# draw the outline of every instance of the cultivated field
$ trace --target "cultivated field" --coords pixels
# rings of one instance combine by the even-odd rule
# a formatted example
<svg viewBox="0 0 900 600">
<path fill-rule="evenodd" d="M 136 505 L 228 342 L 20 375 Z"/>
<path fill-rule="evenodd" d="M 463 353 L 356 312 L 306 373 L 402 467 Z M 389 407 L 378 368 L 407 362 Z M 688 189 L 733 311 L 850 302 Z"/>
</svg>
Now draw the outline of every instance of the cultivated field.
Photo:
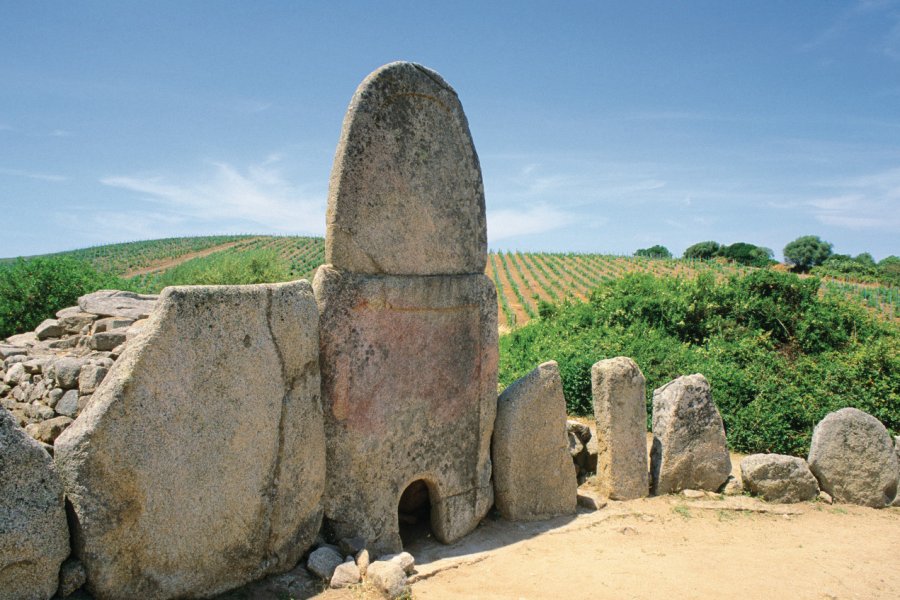
<svg viewBox="0 0 900 600">
<path fill-rule="evenodd" d="M 524 324 L 538 316 L 541 302 L 555 304 L 567 301 L 582 301 L 588 299 L 592 290 L 601 283 L 632 273 L 647 273 L 663 276 L 691 278 L 700 273 L 713 273 L 717 278 L 744 274 L 756 269 L 719 260 L 658 259 L 586 253 L 535 253 L 502 251 L 490 253 L 486 273 L 496 283 L 501 329 L 507 331 Z M 138 287 L 149 288 L 167 272 L 176 266 L 189 263 L 199 272 L 212 260 L 229 256 L 238 257 L 260 251 L 273 253 L 282 262 L 289 279 L 303 278 L 312 279 L 316 268 L 324 262 L 324 239 L 316 237 L 243 235 L 172 238 L 99 246 L 56 254 L 86 260 L 97 268 L 134 281 Z M 900 319 L 900 288 L 857 281 L 824 278 L 822 292 L 835 293 L 858 302 L 880 317 L 890 320 Z"/>
</svg>

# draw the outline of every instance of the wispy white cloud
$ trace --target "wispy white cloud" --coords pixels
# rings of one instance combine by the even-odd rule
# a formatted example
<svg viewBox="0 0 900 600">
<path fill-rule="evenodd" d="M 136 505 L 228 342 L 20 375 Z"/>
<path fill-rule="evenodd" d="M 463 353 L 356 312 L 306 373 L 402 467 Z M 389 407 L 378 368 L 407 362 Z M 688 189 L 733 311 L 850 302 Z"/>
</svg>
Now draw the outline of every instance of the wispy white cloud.
<svg viewBox="0 0 900 600">
<path fill-rule="evenodd" d="M 895 231 L 900 235 L 900 167 L 879 172 L 832 182 L 829 186 L 838 192 L 837 194 L 814 198 L 804 203 L 811 208 L 816 219 L 825 224 L 855 230 L 880 230 Z"/>
<path fill-rule="evenodd" d="M 87 212 L 83 209 L 75 210 L 70 206 L 63 212 L 54 213 L 53 219 L 59 226 L 69 230 L 76 229 L 81 232 L 85 241 L 91 243 L 105 244 L 180 235 L 195 235 L 202 232 L 192 231 L 185 218 L 166 213 L 142 210 L 121 211 L 109 210 Z M 217 234 L 233 232 L 212 229 L 201 233 Z"/>
<path fill-rule="evenodd" d="M 66 130 L 62 129 L 54 129 L 48 134 L 52 137 L 69 137 L 73 135 L 71 131 Z"/>
<path fill-rule="evenodd" d="M 488 236 L 491 243 L 508 238 L 546 232 L 564 227 L 571 224 L 575 221 L 575 216 L 565 211 L 543 204 L 533 205 L 533 206 L 511 209 L 488 210 L 487 217 Z"/>
<path fill-rule="evenodd" d="M 100 181 L 105 185 L 137 193 L 142 199 L 161 205 L 174 217 L 187 218 L 199 224 L 238 222 L 272 232 L 322 234 L 324 230 L 325 194 L 317 194 L 290 182 L 279 167 L 280 155 L 271 155 L 262 163 L 240 168 L 224 162 L 207 162 L 202 172 L 191 177 L 177 179 L 170 176 L 125 175 L 104 177 Z"/>
<path fill-rule="evenodd" d="M 64 176 L 53 174 L 44 173 L 15 169 L 0 168 L 0 175 L 6 175 L 50 182 L 64 182 L 68 180 L 68 178 Z"/>
</svg>

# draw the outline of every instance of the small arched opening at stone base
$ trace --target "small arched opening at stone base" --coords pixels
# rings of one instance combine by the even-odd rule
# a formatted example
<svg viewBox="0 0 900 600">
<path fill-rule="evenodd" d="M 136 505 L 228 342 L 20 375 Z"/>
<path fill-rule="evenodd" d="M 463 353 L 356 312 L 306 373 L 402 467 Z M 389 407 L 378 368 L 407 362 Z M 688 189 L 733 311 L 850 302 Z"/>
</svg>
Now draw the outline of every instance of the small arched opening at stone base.
<svg viewBox="0 0 900 600">
<path fill-rule="evenodd" d="M 401 542 L 404 549 L 414 545 L 418 542 L 423 542 L 435 538 L 432 524 L 435 518 L 433 503 L 437 496 L 437 491 L 432 483 L 423 478 L 416 478 L 406 486 L 400 496 L 398 503 L 398 523 Z"/>
</svg>

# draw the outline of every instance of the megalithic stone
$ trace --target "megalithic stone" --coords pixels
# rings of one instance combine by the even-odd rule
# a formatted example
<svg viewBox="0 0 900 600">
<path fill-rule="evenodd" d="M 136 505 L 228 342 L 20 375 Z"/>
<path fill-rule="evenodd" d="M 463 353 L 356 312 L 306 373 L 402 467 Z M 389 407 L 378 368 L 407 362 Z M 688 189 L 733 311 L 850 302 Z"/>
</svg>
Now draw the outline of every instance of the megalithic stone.
<svg viewBox="0 0 900 600">
<path fill-rule="evenodd" d="M 479 164 L 460 102 L 452 88 L 435 72 L 413 63 L 397 62 L 376 70 L 359 86 L 347 112 L 331 178 L 326 229 L 326 263 L 316 274 L 314 288 L 321 318 L 320 343 L 327 450 L 326 516 L 338 537 L 363 537 L 375 551 L 399 551 L 398 503 L 406 486 L 421 479 L 430 493 L 432 530 L 438 539 L 449 543 L 473 529 L 492 504 L 490 441 L 496 410 L 497 358 L 497 311 L 494 285 L 483 273 L 486 263 L 486 236 L 483 189 Z"/>
<path fill-rule="evenodd" d="M 474 274 L 485 272 L 487 244 L 484 193 L 480 167 L 463 109 L 454 90 L 435 72 L 415 63 L 395 62 L 376 70 L 362 82 L 352 99 L 345 118 L 331 176 L 327 214 L 325 262 L 338 269 L 358 273 L 400 275 Z"/>
<path fill-rule="evenodd" d="M 651 483 L 652 493 L 660 495 L 677 492 L 686 489 L 717 491 L 726 481 L 731 471 L 731 462 L 727 446 L 723 421 L 713 400 L 709 383 L 702 374 L 694 374 L 680 377 L 655 390 L 653 394 L 653 406 L 652 427 L 654 437 L 651 454 Z"/>
<path fill-rule="evenodd" d="M 306 280 L 283 284 L 236 286 L 191 286 L 166 288 L 142 333 L 128 345 L 77 420 L 56 440 L 56 462 L 74 513 L 74 552 L 85 566 L 88 590 L 99 600 L 208 597 L 266 575 L 291 569 L 316 537 L 321 523 L 325 457 L 318 359 L 318 313 L 310 286 Z"/>
<path fill-rule="evenodd" d="M 647 454 L 647 416 L 645 390 L 645 379 L 637 364 L 628 357 L 618 357 L 597 362 L 592 366 L 591 375 L 594 414 L 597 426 L 598 462 L 597 467 L 597 482 L 600 492 L 612 499 L 627 500 L 647 496 L 649 491 L 649 476 Z"/>
<path fill-rule="evenodd" d="M 503 517 L 512 521 L 528 521 L 539 520 L 575 513 L 577 502 L 577 481 L 574 464 L 568 450 L 566 427 L 566 407 L 558 365 L 554 360 L 541 365 L 506 388 L 498 400 L 498 409 L 492 444 L 495 496 L 497 508 Z"/>
</svg>

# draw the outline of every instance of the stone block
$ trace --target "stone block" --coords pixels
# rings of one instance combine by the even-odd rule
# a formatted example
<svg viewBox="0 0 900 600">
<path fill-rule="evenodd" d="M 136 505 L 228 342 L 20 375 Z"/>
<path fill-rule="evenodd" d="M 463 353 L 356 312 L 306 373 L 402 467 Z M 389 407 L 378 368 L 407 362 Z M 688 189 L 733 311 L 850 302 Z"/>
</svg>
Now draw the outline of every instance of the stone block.
<svg viewBox="0 0 900 600">
<path fill-rule="evenodd" d="M 725 483 L 732 469 L 722 419 L 713 401 L 709 384 L 703 375 L 695 374 L 681 377 L 654 391 L 652 427 L 654 437 L 651 454 L 651 481 L 653 493 L 661 495 L 688 489 L 716 491 Z"/>
<path fill-rule="evenodd" d="M 19 427 L 13 416 L 4 409 L 0 409 L 0 600 L 40 599 L 47 600 L 57 591 L 59 567 L 69 554 L 69 532 L 64 508 L 63 487 L 48 453 Z"/>
<path fill-rule="evenodd" d="M 542 364 L 525 376 L 509 385 L 499 397 L 492 444 L 493 473 L 496 505 L 501 515 L 508 520 L 519 521 L 539 520 L 575 513 L 577 502 L 577 483 L 575 466 L 570 455 L 566 426 L 566 406 L 557 363 L 552 361 Z"/>
<path fill-rule="evenodd" d="M 744 458 L 740 464 L 742 482 L 745 490 L 770 502 L 785 503 L 793 503 L 813 500 L 817 497 L 819 490 L 818 484 L 804 459 L 796 457 L 777 454 L 754 454 Z"/>
<path fill-rule="evenodd" d="M 179 287 L 165 289 L 143 335 L 130 343 L 73 425 L 56 442 L 56 458 L 76 520 L 75 553 L 85 566 L 88 591 L 102 599 L 208 597 L 269 574 L 288 570 L 296 564 L 319 531 L 325 462 L 318 359 L 317 311 L 309 283 L 303 281 L 279 285 Z"/>
<path fill-rule="evenodd" d="M 441 541 L 452 542 L 473 529 L 492 505 L 490 442 L 496 409 L 497 363 L 497 309 L 494 285 L 485 275 L 430 277 L 367 276 L 343 272 L 326 265 L 319 268 L 313 285 L 321 314 L 321 355 L 323 400 L 326 426 L 328 476 L 325 510 L 338 538 L 359 536 L 367 540 L 375 552 L 399 552 L 398 503 L 403 492 L 413 481 L 424 480 L 430 496 L 432 533 Z"/>
<path fill-rule="evenodd" d="M 596 480 L 599 491 L 610 499 L 619 500 L 628 500 L 647 496 L 649 489 L 649 477 L 646 442 L 647 422 L 645 379 L 637 364 L 628 357 L 618 357 L 597 362 L 591 369 L 593 408 L 597 426 L 596 432 L 597 452 L 597 475 Z"/>
<path fill-rule="evenodd" d="M 810 469 L 818 481 L 821 489 L 831 495 L 835 501 L 880 508 L 890 505 L 897 494 L 898 484 L 898 458 L 887 430 L 878 419 L 856 408 L 844 408 L 829 414 L 814 428 L 808 461 Z"/>
</svg>

